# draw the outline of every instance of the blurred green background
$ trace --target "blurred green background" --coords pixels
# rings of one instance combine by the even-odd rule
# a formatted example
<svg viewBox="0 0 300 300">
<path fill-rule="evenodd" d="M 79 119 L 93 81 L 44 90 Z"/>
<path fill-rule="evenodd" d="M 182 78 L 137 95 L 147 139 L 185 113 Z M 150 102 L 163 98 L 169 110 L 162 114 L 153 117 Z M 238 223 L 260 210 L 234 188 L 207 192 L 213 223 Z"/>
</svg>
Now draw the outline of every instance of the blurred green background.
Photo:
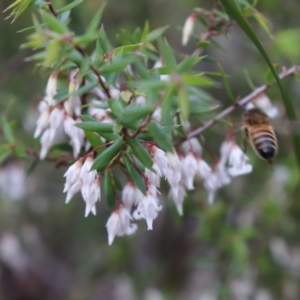
<svg viewBox="0 0 300 300">
<path fill-rule="evenodd" d="M 243 300 L 300 299 L 300 216 L 299 173 L 297 169 L 289 136 L 279 137 L 280 149 L 273 171 L 249 151 L 254 170 L 252 174 L 234 180 L 232 184 L 218 192 L 215 205 L 207 206 L 206 195 L 199 184 L 197 191 L 190 194 L 185 203 L 183 218 L 178 216 L 173 204 L 167 197 L 167 190 L 160 196 L 164 208 L 155 222 L 153 231 L 147 231 L 145 222 L 140 222 L 138 231 L 134 236 L 116 238 L 112 246 L 107 246 L 107 235 L 105 225 L 110 213 L 104 200 L 97 207 L 98 214 L 84 219 L 84 204 L 79 196 L 65 206 L 63 188 L 65 167 L 57 168 L 48 162 L 42 162 L 29 177 L 23 180 L 23 171 L 31 162 L 11 159 L 0 166 L 0 299 L 141 299 L 152 300 L 175 299 L 210 300 L 224 299 Z M 16 120 L 17 139 L 28 145 L 39 146 L 32 136 L 37 116 L 36 106 L 43 94 L 48 75 L 35 68 L 33 64 L 24 62 L 29 53 L 19 49 L 29 32 L 16 33 L 22 28 L 32 26 L 31 9 L 12 24 L 2 15 L 0 19 L 0 111 L 10 120 Z M 118 31 L 122 28 L 133 29 L 144 25 L 147 19 L 152 29 L 169 24 L 171 28 L 165 33 L 171 45 L 180 52 L 191 53 L 195 48 L 196 42 L 191 41 L 187 47 L 180 46 L 181 34 L 180 28 L 194 7 L 210 8 L 211 1 L 132 0 L 122 1 L 110 0 L 106 5 L 103 22 L 111 41 L 117 45 Z M 272 22 L 273 38 L 268 37 L 255 22 L 251 22 L 273 61 L 287 67 L 300 62 L 300 26 L 299 22 L 300 6 L 298 0 L 281 1 L 266 0 L 258 2 L 258 9 Z M 216 38 L 224 50 L 211 46 L 205 53 L 221 63 L 237 96 L 243 96 L 251 92 L 244 75 L 246 69 L 255 85 L 259 86 L 265 82 L 267 67 L 257 51 L 241 31 L 235 26 L 227 37 Z M 72 12 L 71 28 L 78 33 L 82 32 L 92 16 L 102 3 L 98 1 L 86 0 Z M 284 81 L 294 101 L 298 116 L 300 116 L 300 83 L 291 78 Z M 205 134 L 207 142 L 216 152 L 224 137 L 211 130 Z M 230 103 L 222 86 L 209 91 L 225 106 Z M 284 115 L 278 89 L 274 86 L 267 93 Z M 215 62 L 202 64 L 204 70 L 217 70 Z M 0 11 L 4 10 L 12 1 L 1 0 Z M 61 7 L 69 1 L 53 1 L 54 6 Z M 196 25 L 195 33 L 201 35 L 201 27 Z"/>
</svg>

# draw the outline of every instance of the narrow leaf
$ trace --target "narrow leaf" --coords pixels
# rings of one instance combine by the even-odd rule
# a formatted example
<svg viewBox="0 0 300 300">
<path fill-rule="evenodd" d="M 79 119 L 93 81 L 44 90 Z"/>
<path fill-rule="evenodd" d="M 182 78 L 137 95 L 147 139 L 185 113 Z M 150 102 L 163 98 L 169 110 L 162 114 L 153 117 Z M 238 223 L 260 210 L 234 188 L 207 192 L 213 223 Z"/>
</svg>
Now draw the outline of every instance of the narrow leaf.
<svg viewBox="0 0 300 300">
<path fill-rule="evenodd" d="M 52 15 L 49 13 L 43 12 L 42 14 L 44 18 L 45 21 L 50 28 L 50 29 L 59 34 L 64 34 L 68 32 L 68 31 L 67 27 L 56 18 Z"/>
<path fill-rule="evenodd" d="M 127 140 L 131 150 L 134 155 L 140 160 L 142 164 L 149 169 L 152 169 L 153 162 L 151 157 L 147 149 L 142 145 L 138 139 L 134 138 L 128 138 Z"/>
<path fill-rule="evenodd" d="M 147 42 L 151 42 L 155 40 L 159 37 L 166 31 L 169 26 L 167 25 L 168 26 L 161 27 L 154 30 L 147 34 L 146 39 Z"/>
<path fill-rule="evenodd" d="M 87 131 L 100 132 L 113 132 L 113 126 L 115 125 L 108 123 L 103 123 L 99 122 L 87 121 L 88 122 L 76 123 L 75 126 L 82 129 L 83 129 Z"/>
<path fill-rule="evenodd" d="M 114 209 L 115 205 L 115 195 L 113 181 L 113 177 L 112 179 L 113 174 L 112 174 L 111 170 L 107 170 L 104 174 L 103 181 L 103 185 L 105 198 L 108 205 L 110 209 Z"/>
<path fill-rule="evenodd" d="M 122 157 L 127 170 L 130 176 L 130 180 L 131 178 L 135 184 L 140 190 L 145 196 L 146 194 L 146 190 L 145 183 L 141 175 L 133 164 L 129 158 L 127 153 L 124 153 Z"/>
<path fill-rule="evenodd" d="M 226 74 L 225 74 L 224 70 L 221 65 L 222 64 L 218 63 L 218 67 L 221 73 L 222 78 L 224 86 L 228 96 L 232 102 L 235 102 L 236 100 L 234 94 L 232 90 Z"/>
<path fill-rule="evenodd" d="M 76 0 L 67 5 L 61 8 L 56 11 L 58 14 L 68 11 L 79 5 L 79 4 L 83 2 L 83 0 Z"/>
<path fill-rule="evenodd" d="M 201 75 L 196 75 L 184 74 L 186 75 L 181 75 L 182 80 L 185 84 L 201 86 L 206 87 L 210 87 L 214 85 L 213 81 L 212 80 Z"/>
<path fill-rule="evenodd" d="M 107 148 L 99 155 L 97 157 L 94 161 L 93 165 L 91 169 L 91 170 L 95 170 L 96 169 L 101 171 L 105 169 L 106 166 L 112 162 L 112 161 L 120 152 L 124 147 L 125 145 L 124 141 L 120 138 L 120 139 L 116 141 L 111 145 Z"/>
<path fill-rule="evenodd" d="M 163 61 L 166 66 L 172 70 L 175 70 L 176 66 L 176 60 L 172 49 L 169 45 L 167 41 L 165 39 L 164 41 L 160 40 L 159 43 L 159 47 L 161 55 L 162 55 Z"/>
<path fill-rule="evenodd" d="M 92 33 L 96 32 L 100 22 L 102 16 L 103 10 L 104 7 L 102 6 L 95 14 L 91 20 L 91 21 L 88 26 L 86 30 L 86 33 Z"/>
<path fill-rule="evenodd" d="M 170 139 L 159 124 L 155 122 L 151 122 L 147 127 L 150 133 L 153 137 L 153 138 L 161 148 L 167 151 L 172 152 L 173 152 L 173 147 L 172 143 Z"/>
<path fill-rule="evenodd" d="M 180 87 L 178 94 L 178 105 L 181 113 L 184 119 L 186 120 L 189 118 L 190 110 L 190 104 L 188 95 L 187 91 L 183 85 L 182 87 Z"/>
<path fill-rule="evenodd" d="M 4 136 L 8 143 L 12 144 L 16 141 L 15 140 L 12 129 L 11 128 L 10 124 L 9 124 L 4 116 L 2 116 L 2 121 L 1 119 L 3 134 L 4 132 Z"/>
<path fill-rule="evenodd" d="M 86 84 L 73 92 L 72 93 L 64 92 L 56 94 L 54 97 L 55 100 L 60 101 L 68 99 L 70 97 L 75 96 L 79 96 L 88 92 L 98 85 L 98 83 L 96 82 L 92 82 L 87 84 Z"/>
<path fill-rule="evenodd" d="M 176 70 L 177 68 L 178 73 L 185 73 L 190 71 L 197 63 L 203 59 L 203 57 L 196 57 L 192 56 L 184 60 L 180 63 L 178 64 Z"/>
</svg>

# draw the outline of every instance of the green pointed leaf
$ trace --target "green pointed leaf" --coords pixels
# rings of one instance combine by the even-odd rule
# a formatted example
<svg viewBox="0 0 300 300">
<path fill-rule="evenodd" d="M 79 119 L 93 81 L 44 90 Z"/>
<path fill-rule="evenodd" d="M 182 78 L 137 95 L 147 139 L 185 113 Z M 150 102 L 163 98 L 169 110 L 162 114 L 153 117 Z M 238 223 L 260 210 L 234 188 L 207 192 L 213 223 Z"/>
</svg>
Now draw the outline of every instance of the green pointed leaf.
<svg viewBox="0 0 300 300">
<path fill-rule="evenodd" d="M 161 36 L 168 28 L 170 26 L 166 25 L 168 26 L 161 27 L 154 30 L 147 34 L 145 40 L 147 42 L 151 42 L 155 40 Z"/>
<path fill-rule="evenodd" d="M 110 141 L 115 141 L 119 139 L 120 139 L 121 136 L 119 134 L 115 133 L 99 132 L 99 136 L 100 134 L 105 140 Z"/>
<path fill-rule="evenodd" d="M 80 119 L 81 118 L 83 122 L 99 122 L 99 121 L 92 117 L 87 115 L 80 115 Z"/>
<path fill-rule="evenodd" d="M 159 46 L 160 52 L 162 56 L 164 64 L 165 65 L 173 71 L 176 67 L 176 61 L 172 48 L 171 48 L 166 40 L 160 40 L 159 42 Z"/>
<path fill-rule="evenodd" d="M 207 78 L 202 75 L 197 75 L 183 74 L 185 75 L 181 75 L 182 82 L 186 84 L 193 85 L 201 86 L 206 87 L 210 87 L 214 85 L 213 81 L 211 79 Z"/>
<path fill-rule="evenodd" d="M 131 55 L 132 56 L 119 56 L 112 61 L 108 64 L 104 65 L 99 68 L 99 72 L 102 74 L 113 73 L 111 72 L 121 71 L 125 69 L 129 64 L 133 63 L 136 59 L 135 57 Z"/>
<path fill-rule="evenodd" d="M 156 122 L 151 122 L 147 127 L 149 131 L 153 138 L 160 147 L 165 150 L 171 152 L 173 152 L 173 146 L 171 141 L 169 137 L 164 131 L 160 125 Z"/>
<path fill-rule="evenodd" d="M 184 73 L 188 72 L 199 62 L 204 58 L 202 57 L 196 57 L 192 56 L 184 60 L 176 66 L 178 67 L 176 68 L 178 73 Z"/>
<path fill-rule="evenodd" d="M 109 106 L 111 110 L 111 113 L 113 117 L 118 118 L 120 115 L 121 117 L 126 104 L 125 103 L 123 100 L 119 99 L 114 99 L 109 101 L 108 102 Z"/>
<path fill-rule="evenodd" d="M 86 121 L 88 122 L 76 123 L 75 126 L 77 127 L 86 130 L 84 131 L 102 132 L 113 132 L 113 127 L 114 125 L 110 123 L 105 123 L 90 121 Z"/>
<path fill-rule="evenodd" d="M 152 113 L 154 109 L 152 106 L 142 106 L 134 104 L 128 106 L 123 110 L 122 115 L 121 117 L 117 118 L 117 122 L 123 125 L 128 128 L 132 129 L 136 129 L 140 123 L 140 120 L 144 118 Z"/>
<path fill-rule="evenodd" d="M 134 65 L 138 74 L 139 74 L 142 79 L 149 80 L 151 77 L 149 72 L 145 65 L 140 61 L 138 60 L 137 59 L 134 63 Z"/>
<path fill-rule="evenodd" d="M 127 170 L 130 176 L 130 178 L 140 190 L 145 196 L 146 194 L 146 190 L 145 183 L 141 175 L 131 161 L 127 153 L 124 153 L 122 157 Z"/>
<path fill-rule="evenodd" d="M 58 102 L 61 101 L 68 99 L 70 97 L 75 96 L 79 96 L 88 92 L 98 85 L 98 82 L 90 82 L 92 83 L 88 83 L 71 93 L 66 92 L 58 93 L 54 96 L 54 99 L 58 101 Z"/>
<path fill-rule="evenodd" d="M 93 33 L 98 31 L 98 27 L 101 19 L 102 18 L 103 10 L 104 6 L 102 6 L 95 14 L 91 20 L 91 21 L 88 26 L 86 30 L 86 33 Z"/>
<path fill-rule="evenodd" d="M 190 110 L 190 105 L 188 93 L 184 86 L 181 86 L 178 93 L 178 101 L 179 101 L 178 105 L 183 118 L 186 120 L 189 118 Z"/>
<path fill-rule="evenodd" d="M 45 21 L 50 28 L 50 29 L 59 34 L 65 34 L 68 32 L 68 28 L 56 18 L 52 15 L 49 13 L 43 12 L 42 14 Z"/>
<path fill-rule="evenodd" d="M 38 165 L 40 161 L 37 157 L 36 159 L 35 159 L 26 167 L 25 172 L 27 178 L 34 170 Z"/>
<path fill-rule="evenodd" d="M 162 107 L 162 120 L 165 125 L 170 126 L 172 123 L 173 117 L 172 102 L 174 93 L 175 94 L 177 87 L 178 86 L 174 83 L 170 83 L 168 86 L 163 98 L 162 104 L 161 109 Z"/>
<path fill-rule="evenodd" d="M 221 65 L 222 64 L 218 63 L 218 67 L 221 73 L 220 73 L 222 77 L 223 83 L 228 96 L 231 101 L 234 102 L 236 101 L 236 99 L 232 90 L 226 74 L 225 74 L 224 70 Z"/>
<path fill-rule="evenodd" d="M 1 120 L 2 126 L 2 128 L 4 135 L 5 138 L 8 143 L 13 144 L 15 143 L 15 138 L 10 124 L 9 124 L 4 116 L 3 115 Z"/>
<path fill-rule="evenodd" d="M 44 66 L 49 67 L 55 62 L 56 62 L 58 58 L 60 53 L 59 54 L 60 45 L 58 40 L 53 39 L 53 40 L 50 41 L 46 47 L 47 54 L 45 58 L 44 65 Z"/>
<path fill-rule="evenodd" d="M 275 83 L 275 79 L 273 74 L 271 70 L 269 68 L 267 72 L 265 79 L 266 77 L 266 80 L 267 84 L 271 85 Z M 279 64 L 274 64 L 274 66 L 273 64 L 274 68 L 276 71 L 277 73 L 280 69 L 280 68 Z"/>
<path fill-rule="evenodd" d="M 59 15 L 60 14 L 62 13 L 70 10 L 82 3 L 85 0 L 76 0 L 67 5 L 61 8 L 56 11 Z"/>
<path fill-rule="evenodd" d="M 85 136 L 86 138 L 92 146 L 94 148 L 95 148 L 103 144 L 101 140 L 100 139 L 99 135 L 93 132 L 85 131 Z M 102 147 L 101 149 L 97 150 L 97 154 L 98 153 L 104 152 L 103 151 Z"/>
<path fill-rule="evenodd" d="M 195 115 L 213 111 L 214 110 L 215 110 L 221 106 L 220 103 L 216 102 L 210 103 L 212 102 L 203 102 L 198 100 L 200 99 L 190 99 L 190 114 L 191 114 Z"/>
<path fill-rule="evenodd" d="M 146 20 L 145 25 L 142 33 L 141 40 L 141 41 L 145 41 L 150 29 L 149 26 L 149 22 L 147 21 Z"/>
<path fill-rule="evenodd" d="M 120 138 L 120 139 L 116 141 L 102 152 L 100 155 L 98 155 L 94 161 L 93 165 L 91 169 L 91 170 L 95 170 L 96 169 L 101 171 L 104 170 L 107 165 L 112 162 L 113 159 L 121 152 L 125 145 L 124 141 Z"/>
<path fill-rule="evenodd" d="M 108 205 L 110 209 L 114 209 L 115 205 L 115 194 L 113 182 L 113 177 L 112 179 L 113 174 L 112 174 L 111 170 L 107 170 L 104 174 L 103 181 L 103 185 L 105 198 Z"/>
<path fill-rule="evenodd" d="M 136 43 L 138 44 L 127 45 L 119 47 L 114 49 L 113 51 L 116 55 L 120 53 L 120 54 L 124 54 L 129 52 L 134 51 L 140 48 L 143 44 L 141 43 Z"/>
<path fill-rule="evenodd" d="M 127 138 L 128 143 L 133 154 L 140 160 L 142 164 L 149 169 L 152 169 L 153 162 L 148 150 L 142 145 L 138 139 L 134 138 Z"/>
</svg>

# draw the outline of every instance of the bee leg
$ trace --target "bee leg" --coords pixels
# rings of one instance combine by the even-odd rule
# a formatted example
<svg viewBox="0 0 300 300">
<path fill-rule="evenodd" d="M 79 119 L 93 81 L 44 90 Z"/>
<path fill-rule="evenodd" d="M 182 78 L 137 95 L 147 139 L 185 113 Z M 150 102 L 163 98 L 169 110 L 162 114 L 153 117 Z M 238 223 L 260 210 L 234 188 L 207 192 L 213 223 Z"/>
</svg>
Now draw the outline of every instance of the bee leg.
<svg viewBox="0 0 300 300">
<path fill-rule="evenodd" d="M 273 165 L 273 161 L 270 159 L 267 161 L 270 167 L 271 171 L 273 171 L 274 170 Z"/>
<path fill-rule="evenodd" d="M 245 154 L 247 151 L 247 146 L 248 142 L 245 136 L 243 139 L 243 144 L 242 149 Z"/>
</svg>

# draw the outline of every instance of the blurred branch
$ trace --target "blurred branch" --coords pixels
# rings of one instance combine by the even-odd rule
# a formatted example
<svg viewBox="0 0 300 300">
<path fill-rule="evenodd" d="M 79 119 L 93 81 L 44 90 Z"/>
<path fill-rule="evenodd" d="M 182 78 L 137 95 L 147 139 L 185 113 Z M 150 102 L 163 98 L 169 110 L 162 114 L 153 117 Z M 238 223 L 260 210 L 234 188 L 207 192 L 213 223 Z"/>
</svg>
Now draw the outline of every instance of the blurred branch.
<svg viewBox="0 0 300 300">
<path fill-rule="evenodd" d="M 266 91 L 270 86 L 269 84 L 265 84 L 260 87 L 257 88 L 251 93 L 245 97 L 239 100 L 234 104 L 228 107 L 217 115 L 216 117 L 205 123 L 200 127 L 194 130 L 187 135 L 188 140 L 189 139 L 198 135 L 205 131 L 207 129 L 212 126 L 218 121 L 222 119 L 228 115 L 232 112 L 237 108 L 246 104 L 256 97 L 260 94 Z M 289 69 L 285 70 L 281 73 L 280 72 L 279 77 L 282 79 L 288 77 L 297 73 L 300 73 L 300 66 L 294 66 Z"/>
</svg>

